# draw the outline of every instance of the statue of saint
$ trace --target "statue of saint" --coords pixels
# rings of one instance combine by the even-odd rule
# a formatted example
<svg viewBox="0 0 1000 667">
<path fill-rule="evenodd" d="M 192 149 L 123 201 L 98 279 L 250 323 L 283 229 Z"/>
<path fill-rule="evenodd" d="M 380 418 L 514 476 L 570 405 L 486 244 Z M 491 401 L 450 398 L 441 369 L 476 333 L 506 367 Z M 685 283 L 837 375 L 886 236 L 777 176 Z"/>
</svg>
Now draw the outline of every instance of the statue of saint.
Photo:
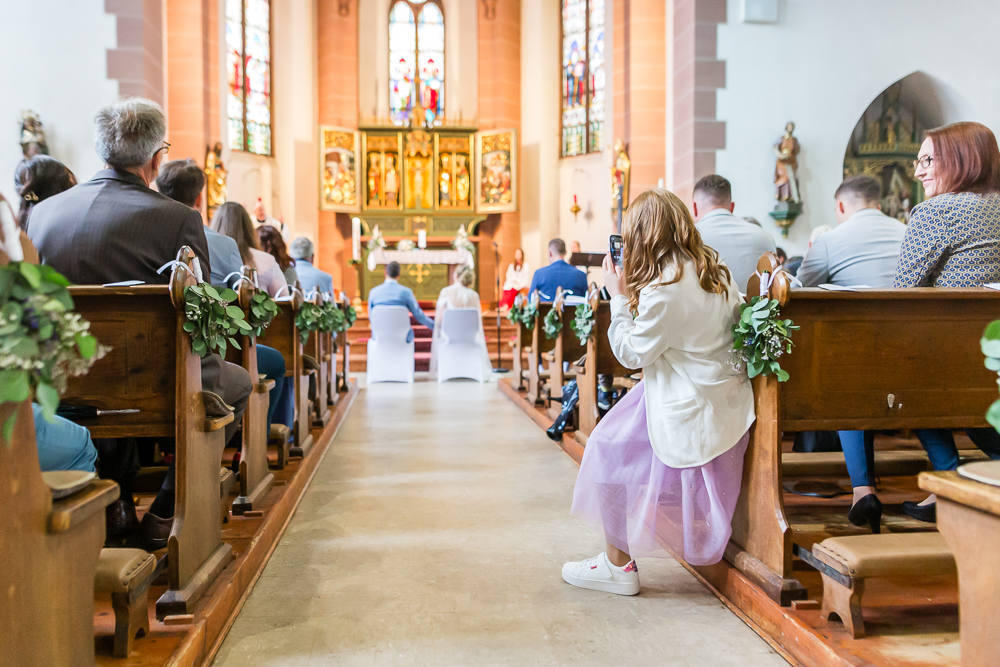
<svg viewBox="0 0 1000 667">
<path fill-rule="evenodd" d="M 378 155 L 373 155 L 370 159 L 370 166 L 368 172 L 368 205 L 382 205 L 380 186 L 381 178 L 376 160 Z"/>
<path fill-rule="evenodd" d="M 796 125 L 792 122 L 788 122 L 785 127 L 785 133 L 774 147 L 774 152 L 777 159 L 775 169 L 774 183 L 776 187 L 776 199 L 781 202 L 801 203 L 798 189 L 797 172 L 797 156 L 800 150 L 799 141 L 792 135 Z"/>
<path fill-rule="evenodd" d="M 384 182 L 385 205 L 396 206 L 398 202 L 399 183 L 398 178 L 397 171 L 395 167 L 395 157 L 392 155 L 385 155 L 386 162 Z"/>
<path fill-rule="evenodd" d="M 456 157 L 457 164 L 456 175 L 456 191 L 458 203 L 468 205 L 469 203 L 470 186 L 471 184 L 468 170 L 466 164 L 466 156 L 459 153 Z"/>
<path fill-rule="evenodd" d="M 226 202 L 227 192 L 227 172 L 221 158 L 222 146 L 221 142 L 217 142 L 207 152 L 205 166 L 208 217 L 210 221 L 215 211 L 221 204 Z"/>
<path fill-rule="evenodd" d="M 21 136 L 20 143 L 24 157 L 29 158 L 38 154 L 48 154 L 47 147 L 41 121 L 36 113 L 30 110 L 23 110 L 21 116 Z"/>
<path fill-rule="evenodd" d="M 451 155 L 448 153 L 442 153 L 440 157 L 439 194 L 439 202 L 441 207 L 451 207 L 453 204 L 451 200 L 452 195 L 451 180 Z"/>
</svg>

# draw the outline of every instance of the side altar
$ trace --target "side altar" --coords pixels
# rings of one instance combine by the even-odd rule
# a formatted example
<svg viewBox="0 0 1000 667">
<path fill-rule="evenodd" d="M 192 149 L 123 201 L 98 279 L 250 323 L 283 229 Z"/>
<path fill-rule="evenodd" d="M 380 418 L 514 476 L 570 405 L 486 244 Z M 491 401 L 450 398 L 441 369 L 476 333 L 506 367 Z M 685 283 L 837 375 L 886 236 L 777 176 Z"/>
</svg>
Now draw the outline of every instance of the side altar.
<svg viewBox="0 0 1000 667">
<path fill-rule="evenodd" d="M 469 127 L 366 127 L 356 130 L 321 125 L 320 179 L 321 209 L 353 214 L 351 263 L 357 268 L 359 299 L 366 300 L 369 289 L 382 282 L 385 262 L 397 261 L 403 266 L 400 282 L 413 289 L 418 299 L 433 300 L 449 282 L 456 266 L 467 263 L 477 269 L 477 291 L 481 281 L 492 281 L 492 275 L 478 276 L 481 241 L 489 248 L 492 238 L 480 236 L 480 226 L 490 214 L 517 211 L 517 138 L 515 130 L 478 131 Z M 469 249 L 452 249 L 455 237 L 468 234 Z M 371 248 L 374 234 L 385 243 Z M 420 245 L 420 250 L 407 250 Z"/>
</svg>

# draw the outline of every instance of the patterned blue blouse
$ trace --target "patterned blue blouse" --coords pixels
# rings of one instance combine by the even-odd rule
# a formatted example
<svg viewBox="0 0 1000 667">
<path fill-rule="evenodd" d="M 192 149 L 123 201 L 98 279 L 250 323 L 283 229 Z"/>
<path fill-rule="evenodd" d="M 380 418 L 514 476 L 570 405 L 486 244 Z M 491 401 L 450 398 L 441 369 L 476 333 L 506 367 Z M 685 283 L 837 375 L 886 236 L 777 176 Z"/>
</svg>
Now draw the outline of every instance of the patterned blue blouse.
<svg viewBox="0 0 1000 667">
<path fill-rule="evenodd" d="M 979 287 L 986 283 L 1000 282 L 1000 194 L 980 195 L 966 192 L 941 194 L 923 202 L 913 209 L 900 252 L 894 283 L 897 288 L 920 287 L 943 287 L 964 288 Z"/>
</svg>

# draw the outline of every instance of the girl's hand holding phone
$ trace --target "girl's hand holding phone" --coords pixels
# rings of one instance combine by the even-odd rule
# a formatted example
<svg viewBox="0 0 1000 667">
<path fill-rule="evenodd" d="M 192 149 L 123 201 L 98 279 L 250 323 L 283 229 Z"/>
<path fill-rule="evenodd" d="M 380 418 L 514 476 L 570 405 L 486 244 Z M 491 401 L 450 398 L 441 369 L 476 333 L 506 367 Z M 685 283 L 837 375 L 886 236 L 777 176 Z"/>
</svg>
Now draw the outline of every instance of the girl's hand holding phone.
<svg viewBox="0 0 1000 667">
<path fill-rule="evenodd" d="M 621 286 L 622 274 L 622 269 L 613 263 L 610 252 L 609 252 L 604 259 L 602 267 L 604 276 L 604 285 L 611 297 L 617 296 L 623 294 Z"/>
</svg>

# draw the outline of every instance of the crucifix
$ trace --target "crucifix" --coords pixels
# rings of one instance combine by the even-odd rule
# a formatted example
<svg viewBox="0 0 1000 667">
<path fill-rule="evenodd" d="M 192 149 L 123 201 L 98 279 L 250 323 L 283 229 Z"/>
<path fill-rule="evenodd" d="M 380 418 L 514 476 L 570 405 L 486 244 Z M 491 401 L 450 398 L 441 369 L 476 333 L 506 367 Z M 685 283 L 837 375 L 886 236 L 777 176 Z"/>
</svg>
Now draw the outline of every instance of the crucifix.
<svg viewBox="0 0 1000 667">
<path fill-rule="evenodd" d="M 431 272 L 429 268 L 427 268 L 422 264 L 418 264 L 414 265 L 410 265 L 408 275 L 415 278 L 418 284 L 422 284 L 424 278 L 430 276 Z"/>
</svg>

